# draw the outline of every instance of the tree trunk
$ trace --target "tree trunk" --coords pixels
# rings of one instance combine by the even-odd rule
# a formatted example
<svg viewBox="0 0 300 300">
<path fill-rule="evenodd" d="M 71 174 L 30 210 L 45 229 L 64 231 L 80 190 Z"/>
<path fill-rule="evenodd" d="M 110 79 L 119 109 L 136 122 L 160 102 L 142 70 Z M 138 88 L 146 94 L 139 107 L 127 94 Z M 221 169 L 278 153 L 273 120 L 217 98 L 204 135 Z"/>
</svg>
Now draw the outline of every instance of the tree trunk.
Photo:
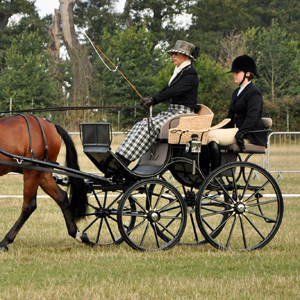
<svg viewBox="0 0 300 300">
<path fill-rule="evenodd" d="M 52 30 L 49 34 L 52 36 L 52 40 L 48 47 L 51 55 L 54 59 L 54 60 L 57 64 L 60 60 L 60 20 L 61 20 L 60 16 L 60 12 L 58 9 L 54 9 L 54 14 L 52 18 Z"/>
<path fill-rule="evenodd" d="M 60 10 L 62 22 L 62 29 L 63 39 L 68 52 L 71 58 L 71 56 L 72 50 L 70 54 L 69 52 L 70 50 L 80 46 L 76 36 L 74 23 L 73 16 L 73 11 L 76 0 L 59 0 L 60 6 Z"/>
<path fill-rule="evenodd" d="M 60 11 L 62 23 L 62 34 L 64 43 L 73 66 L 72 71 L 73 82 L 72 85 L 72 93 L 69 105 L 78 106 L 82 106 L 86 105 L 86 100 L 88 99 L 89 83 L 90 76 L 91 72 L 91 65 L 86 50 L 82 48 L 82 47 L 78 41 L 75 30 L 74 22 L 73 17 L 73 11 L 76 0 L 59 0 L 60 4 Z M 82 117 L 77 116 L 81 121 Z"/>
<path fill-rule="evenodd" d="M 6 29 L 4 28 L 7 26 L 9 18 L 14 14 L 10 13 L 12 14 L 8 14 L 0 13 L 0 30 Z"/>
<path fill-rule="evenodd" d="M 130 0 L 126 0 L 125 3 L 124 8 L 124 12 L 126 16 L 126 24 L 127 28 L 132 28 L 134 24 L 133 25 L 133 21 L 131 17 L 130 16 L 130 5 L 131 1 Z"/>
</svg>

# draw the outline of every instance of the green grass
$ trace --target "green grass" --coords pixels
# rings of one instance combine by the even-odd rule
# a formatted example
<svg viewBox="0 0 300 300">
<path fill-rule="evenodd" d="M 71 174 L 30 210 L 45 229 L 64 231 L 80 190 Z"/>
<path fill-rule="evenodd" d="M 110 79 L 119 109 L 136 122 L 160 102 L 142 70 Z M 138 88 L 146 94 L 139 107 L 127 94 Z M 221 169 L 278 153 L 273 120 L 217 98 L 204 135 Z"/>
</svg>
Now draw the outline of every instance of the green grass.
<svg viewBox="0 0 300 300">
<path fill-rule="evenodd" d="M 0 253 L 0 300 L 17 299 L 31 300 L 46 299 L 154 299 L 273 299 L 300 299 L 300 205 L 299 198 L 291 198 L 285 197 L 285 212 L 282 225 L 272 241 L 262 249 L 250 252 L 221 252 L 209 245 L 195 246 L 182 246 L 178 245 L 167 251 L 147 252 L 134 251 L 125 243 L 118 246 L 102 247 L 88 247 L 77 242 L 68 236 L 62 214 L 56 204 L 50 198 L 38 198 L 38 207 L 19 233 L 14 243 L 9 245 L 8 253 Z M 2 239 L 18 217 L 21 209 L 22 199 L 16 198 L 0 198 L 0 223 L 1 237 Z M 18 175 L 9 175 L 0 178 L 1 194 L 22 195 L 22 178 Z M 277 179 L 284 195 L 300 193 L 299 181 L 300 174 L 285 174 L 283 180 Z M 92 164 L 87 162 L 86 167 L 90 171 Z"/>
</svg>

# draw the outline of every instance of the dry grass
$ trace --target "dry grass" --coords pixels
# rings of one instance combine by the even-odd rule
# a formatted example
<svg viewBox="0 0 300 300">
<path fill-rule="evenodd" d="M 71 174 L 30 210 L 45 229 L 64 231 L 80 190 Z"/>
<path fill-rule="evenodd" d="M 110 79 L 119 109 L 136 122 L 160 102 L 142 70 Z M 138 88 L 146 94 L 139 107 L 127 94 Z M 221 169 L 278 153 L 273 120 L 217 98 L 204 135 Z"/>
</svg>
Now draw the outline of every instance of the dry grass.
<svg viewBox="0 0 300 300">
<path fill-rule="evenodd" d="M 296 238 L 300 227 L 299 215 L 300 207 L 299 202 L 294 199 L 286 199 L 286 215 L 280 230 L 270 244 L 258 251 L 244 253 L 220 252 L 208 245 L 191 247 L 177 246 L 166 252 L 136 252 L 124 244 L 118 246 L 90 248 L 80 244 L 68 237 L 60 211 L 50 199 L 39 200 L 39 207 L 21 231 L 9 252 L 0 254 L 1 273 L 0 278 L 0 299 L 98 299 L 290 299 L 300 299 L 300 262 L 299 247 L 300 241 Z M 10 199 L 9 204 L 1 198 L 1 233 L 5 233 L 17 217 L 20 207 L 20 199 Z"/>
</svg>

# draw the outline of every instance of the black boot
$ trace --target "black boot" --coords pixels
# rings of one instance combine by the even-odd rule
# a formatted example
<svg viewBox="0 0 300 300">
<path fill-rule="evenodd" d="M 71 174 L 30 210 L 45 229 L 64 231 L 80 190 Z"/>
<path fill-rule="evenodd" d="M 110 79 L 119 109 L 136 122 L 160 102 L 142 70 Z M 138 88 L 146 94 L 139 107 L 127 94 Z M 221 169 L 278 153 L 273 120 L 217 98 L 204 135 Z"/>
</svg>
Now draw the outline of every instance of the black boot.
<svg viewBox="0 0 300 300">
<path fill-rule="evenodd" d="M 214 141 L 211 141 L 208 145 L 209 152 L 210 156 L 211 167 L 211 171 L 215 169 L 221 165 L 221 154 L 219 146 L 219 144 Z"/>
</svg>

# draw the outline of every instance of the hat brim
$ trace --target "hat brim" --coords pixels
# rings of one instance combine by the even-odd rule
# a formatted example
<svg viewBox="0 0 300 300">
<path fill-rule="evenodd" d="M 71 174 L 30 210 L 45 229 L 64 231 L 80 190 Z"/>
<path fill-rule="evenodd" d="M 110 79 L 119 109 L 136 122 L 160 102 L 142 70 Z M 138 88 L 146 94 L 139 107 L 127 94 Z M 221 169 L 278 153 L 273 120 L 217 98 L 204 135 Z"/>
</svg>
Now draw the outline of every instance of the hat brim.
<svg viewBox="0 0 300 300">
<path fill-rule="evenodd" d="M 182 54 L 189 57 L 195 61 L 195 58 L 191 55 L 186 52 L 176 49 L 171 49 L 166 52 L 171 55 L 176 53 L 177 54 Z"/>
<path fill-rule="evenodd" d="M 231 70 L 226 73 L 231 73 L 243 71 L 244 72 L 243 70 Z M 252 74 L 258 78 L 260 78 L 260 75 L 256 73 L 251 72 Z"/>
</svg>

